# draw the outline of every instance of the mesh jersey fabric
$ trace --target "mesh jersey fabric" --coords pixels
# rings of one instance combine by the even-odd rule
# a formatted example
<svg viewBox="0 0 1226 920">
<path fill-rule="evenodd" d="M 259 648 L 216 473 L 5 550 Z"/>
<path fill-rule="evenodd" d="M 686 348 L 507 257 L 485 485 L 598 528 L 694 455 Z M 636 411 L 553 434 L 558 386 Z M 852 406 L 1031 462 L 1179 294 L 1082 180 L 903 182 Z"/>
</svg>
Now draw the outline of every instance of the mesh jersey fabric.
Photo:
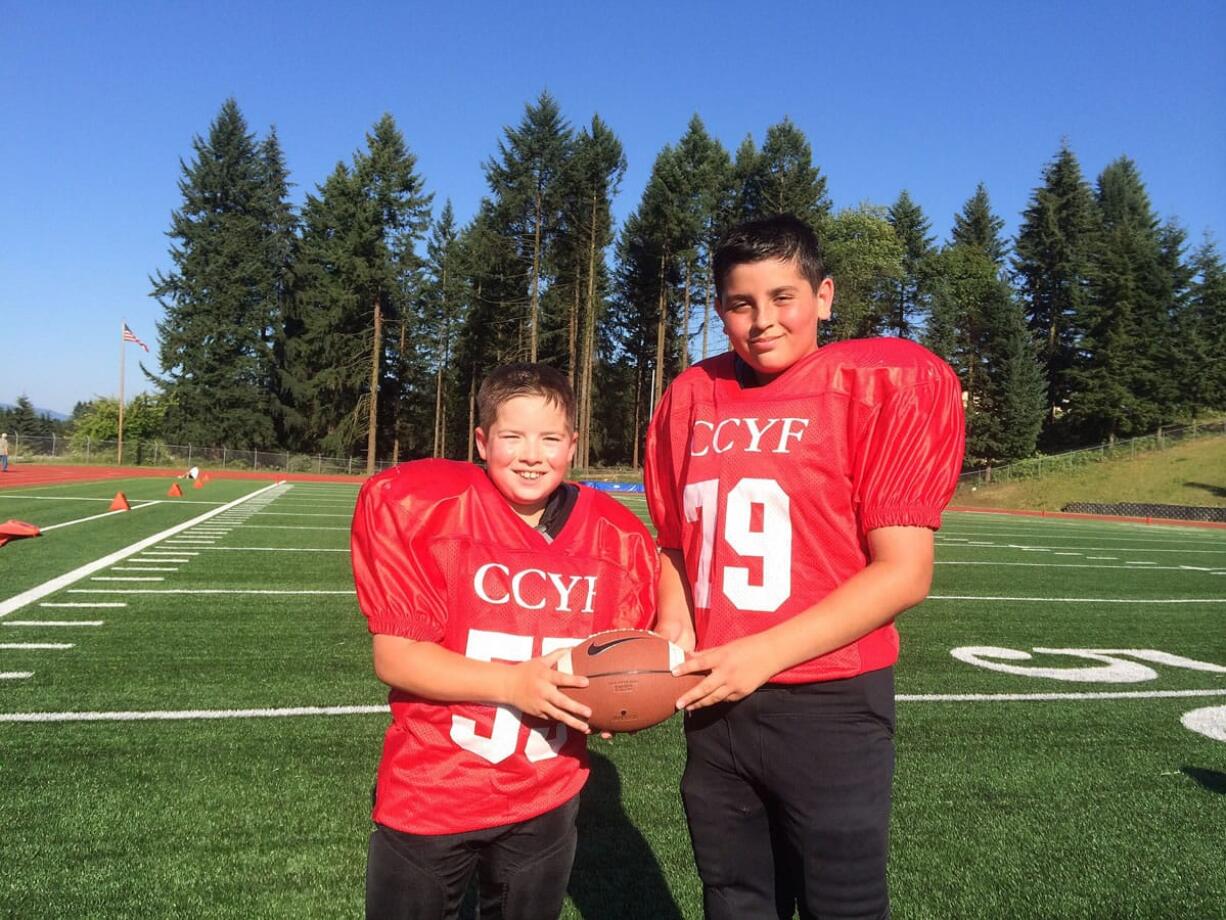
<svg viewBox="0 0 1226 920">
<path fill-rule="evenodd" d="M 716 646 L 768 628 L 807 609 L 868 564 L 867 532 L 885 526 L 939 527 L 941 512 L 954 492 L 965 446 L 960 382 L 948 365 L 922 347 L 901 339 L 851 340 L 821 347 L 766 384 L 744 389 L 736 378 L 733 352 L 698 363 L 672 381 L 653 418 L 647 438 L 645 481 L 649 507 L 661 547 L 683 550 L 694 601 L 698 649 Z M 841 648 L 773 676 L 774 682 L 795 683 L 848 677 L 895 663 L 899 649 L 897 633 L 892 622 Z"/>
<path fill-rule="evenodd" d="M 653 620 L 658 556 L 647 529 L 626 507 L 592 489 L 580 487 L 574 510 L 553 541 L 522 522 L 479 467 L 446 460 L 421 460 L 401 465 L 368 480 L 359 494 L 351 535 L 352 562 L 359 603 L 371 632 L 436 642 L 445 648 L 481 660 L 521 661 L 575 643 L 599 630 L 624 627 L 645 628 Z M 388 695 L 393 722 L 386 733 L 377 781 L 374 821 L 415 835 L 457 833 L 523 821 L 562 805 L 580 790 L 587 777 L 586 740 L 557 723 L 525 717 L 514 707 L 430 701 L 393 688 Z"/>
</svg>

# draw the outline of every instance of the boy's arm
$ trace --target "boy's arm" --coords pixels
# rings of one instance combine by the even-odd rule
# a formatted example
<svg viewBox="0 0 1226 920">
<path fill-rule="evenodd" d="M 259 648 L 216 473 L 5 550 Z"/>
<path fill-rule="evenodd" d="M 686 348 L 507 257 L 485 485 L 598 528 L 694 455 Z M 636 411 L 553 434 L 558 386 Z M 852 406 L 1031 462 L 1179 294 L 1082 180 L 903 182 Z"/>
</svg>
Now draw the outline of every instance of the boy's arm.
<svg viewBox="0 0 1226 920">
<path fill-rule="evenodd" d="M 816 604 L 772 628 L 696 654 L 674 670 L 677 675 L 709 671 L 709 675 L 677 701 L 677 707 L 692 710 L 745 697 L 781 671 L 844 646 L 890 621 L 897 615 L 925 599 L 931 582 L 934 544 L 932 531 L 924 527 L 898 527 L 878 528 L 867 533 L 871 562 Z"/>
<path fill-rule="evenodd" d="M 590 709 L 563 694 L 560 688 L 587 686 L 587 677 L 561 673 L 553 666 L 567 649 L 560 649 L 538 658 L 514 664 L 481 661 L 461 655 L 433 642 L 414 640 L 386 634 L 376 634 L 373 638 L 374 669 L 379 679 L 388 685 L 423 698 L 443 702 L 467 701 L 511 705 L 528 715 L 557 721 L 585 734 L 591 731 L 583 720 L 590 717 Z"/>
<path fill-rule="evenodd" d="M 659 554 L 660 568 L 657 597 L 657 613 L 653 630 L 688 652 L 694 651 L 695 643 L 695 633 L 692 614 L 693 604 L 682 551 L 678 549 L 662 549 Z"/>
</svg>

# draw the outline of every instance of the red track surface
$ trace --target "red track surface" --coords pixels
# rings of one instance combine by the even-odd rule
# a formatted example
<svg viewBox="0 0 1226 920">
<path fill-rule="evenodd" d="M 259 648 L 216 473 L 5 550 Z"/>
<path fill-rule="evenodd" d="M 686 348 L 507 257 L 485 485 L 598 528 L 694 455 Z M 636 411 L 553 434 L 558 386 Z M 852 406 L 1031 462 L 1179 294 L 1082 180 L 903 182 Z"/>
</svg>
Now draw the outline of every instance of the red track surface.
<svg viewBox="0 0 1226 920">
<path fill-rule="evenodd" d="M 0 489 L 27 486 L 106 480 L 121 478 L 143 477 L 175 479 L 183 475 L 183 469 L 130 468 L 117 467 L 28 464 L 10 464 L 8 471 L 0 475 Z M 217 479 L 247 479 L 267 481 L 285 480 L 289 481 L 342 482 L 358 485 L 363 481 L 362 477 L 269 471 L 225 471 L 207 470 L 209 477 Z"/>
</svg>

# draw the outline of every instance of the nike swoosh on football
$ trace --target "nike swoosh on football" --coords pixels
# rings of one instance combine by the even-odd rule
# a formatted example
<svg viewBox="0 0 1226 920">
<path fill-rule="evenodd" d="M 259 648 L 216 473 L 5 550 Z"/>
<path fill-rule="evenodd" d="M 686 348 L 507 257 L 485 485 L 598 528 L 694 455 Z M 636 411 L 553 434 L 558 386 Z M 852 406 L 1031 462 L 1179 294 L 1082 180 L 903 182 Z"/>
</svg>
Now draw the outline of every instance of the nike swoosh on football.
<svg viewBox="0 0 1226 920">
<path fill-rule="evenodd" d="M 641 636 L 631 636 L 609 641 L 603 644 L 592 644 L 587 649 L 587 656 L 596 656 L 617 645 L 627 642 L 636 641 L 642 638 Z"/>
</svg>

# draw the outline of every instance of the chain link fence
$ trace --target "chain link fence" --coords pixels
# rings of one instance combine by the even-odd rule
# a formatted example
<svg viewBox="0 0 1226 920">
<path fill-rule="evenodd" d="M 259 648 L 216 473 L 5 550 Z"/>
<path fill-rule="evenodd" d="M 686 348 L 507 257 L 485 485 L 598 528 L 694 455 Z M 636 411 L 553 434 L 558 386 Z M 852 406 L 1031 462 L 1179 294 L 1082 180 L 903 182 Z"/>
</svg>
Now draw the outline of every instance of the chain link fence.
<svg viewBox="0 0 1226 920">
<path fill-rule="evenodd" d="M 1161 427 L 1153 434 L 1127 439 L 1104 442 L 1098 446 L 1031 458 L 1000 466 L 988 466 L 962 473 L 958 488 L 1038 478 L 1047 475 L 1110 459 L 1133 457 L 1146 452 L 1164 449 L 1187 440 L 1202 437 L 1226 434 L 1226 418 L 1203 422 L 1196 422 L 1176 427 Z"/>
<path fill-rule="evenodd" d="M 241 450 L 222 447 L 197 447 L 193 445 L 172 445 L 159 440 L 124 439 L 124 465 L 187 469 L 193 466 L 203 466 L 215 469 L 325 474 L 366 475 L 365 457 L 331 457 L 320 454 L 311 455 L 281 450 Z M 12 434 L 10 438 L 10 462 L 57 462 L 71 464 L 117 464 L 118 442 L 114 440 L 75 439 L 53 435 L 35 436 Z M 393 465 L 389 460 L 375 464 L 378 471 Z"/>
</svg>

